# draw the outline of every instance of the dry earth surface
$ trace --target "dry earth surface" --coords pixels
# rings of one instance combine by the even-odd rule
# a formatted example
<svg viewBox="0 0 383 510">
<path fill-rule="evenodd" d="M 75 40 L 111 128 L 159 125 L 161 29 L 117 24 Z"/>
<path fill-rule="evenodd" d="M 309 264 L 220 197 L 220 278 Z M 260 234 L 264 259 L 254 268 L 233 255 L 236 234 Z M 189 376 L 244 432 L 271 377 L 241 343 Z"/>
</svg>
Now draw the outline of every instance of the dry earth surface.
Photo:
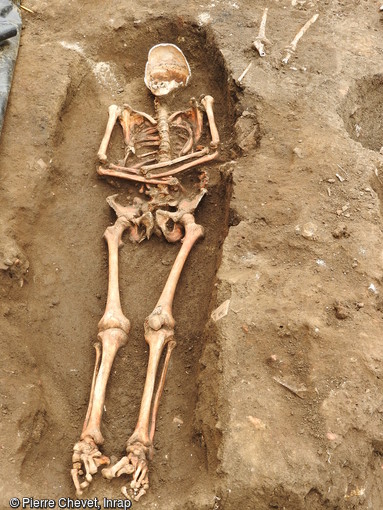
<svg viewBox="0 0 383 510">
<path fill-rule="evenodd" d="M 110 103 L 128 104 L 153 114 L 153 102 L 142 81 L 148 49 L 159 42 L 173 42 L 183 49 L 193 71 L 190 86 L 174 97 L 174 108 L 183 108 L 190 96 L 213 94 L 222 144 L 220 160 L 209 167 L 210 188 L 196 215 L 207 235 L 191 252 L 178 288 L 175 305 L 177 345 L 170 366 L 155 439 L 155 455 L 151 465 L 149 494 L 132 506 L 153 509 L 287 509 L 383 509 L 383 155 L 383 19 L 374 0 L 239 0 L 135 2 L 90 0 L 24 0 L 35 13 L 23 12 L 24 29 L 0 146 L 0 243 L 1 405 L 0 506 L 5 509 L 11 496 L 42 498 L 75 497 L 70 476 L 72 447 L 79 437 L 86 410 L 93 365 L 97 323 L 104 310 L 107 283 L 107 255 L 102 231 L 115 219 L 104 199 L 113 193 L 133 197 L 138 187 L 104 180 L 96 176 L 96 157 Z M 148 352 L 143 336 L 143 320 L 153 309 L 178 248 L 154 237 L 138 246 L 127 241 L 120 253 L 122 305 L 133 326 L 128 344 L 117 356 L 107 393 L 103 453 L 119 459 L 137 418 Z M 98 474 L 85 497 L 120 497 L 121 479 L 109 483 Z M 288 65 L 281 64 L 285 49 L 297 32 L 317 12 L 320 17 L 304 35 Z M 253 48 L 264 7 L 268 7 L 266 58 L 260 58 Z M 226 316 L 212 320 L 211 312 L 228 299 Z M 118 131 L 111 142 L 116 151 L 121 144 Z M 241 82 L 237 80 L 250 62 L 251 67 Z"/>
</svg>

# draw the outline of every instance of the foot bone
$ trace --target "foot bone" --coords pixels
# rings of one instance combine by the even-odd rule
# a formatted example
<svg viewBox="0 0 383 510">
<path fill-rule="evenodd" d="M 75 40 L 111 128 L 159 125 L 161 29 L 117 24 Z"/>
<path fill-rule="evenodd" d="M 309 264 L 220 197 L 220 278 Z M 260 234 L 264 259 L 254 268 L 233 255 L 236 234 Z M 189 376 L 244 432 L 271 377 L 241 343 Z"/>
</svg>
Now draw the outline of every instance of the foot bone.
<svg viewBox="0 0 383 510">
<path fill-rule="evenodd" d="M 93 478 L 93 475 L 97 473 L 98 467 L 102 465 L 109 465 L 110 461 L 109 458 L 101 454 L 95 442 L 90 438 L 86 438 L 75 444 L 73 450 L 71 475 L 76 489 L 76 495 L 80 497 L 83 493 L 83 489 L 86 489 L 90 484 Z M 85 477 L 83 481 L 81 481 L 81 477 Z"/>
<path fill-rule="evenodd" d="M 138 441 L 127 446 L 127 456 L 122 457 L 114 466 L 111 466 L 102 470 L 102 475 L 107 479 L 111 480 L 124 474 L 133 475 L 133 478 L 130 484 L 131 491 L 131 496 L 136 502 L 145 494 L 149 487 L 149 480 L 148 475 L 149 471 L 148 464 L 148 457 L 150 453 L 150 448 L 145 446 Z M 122 493 L 127 497 L 129 497 L 126 487 L 122 487 Z"/>
</svg>

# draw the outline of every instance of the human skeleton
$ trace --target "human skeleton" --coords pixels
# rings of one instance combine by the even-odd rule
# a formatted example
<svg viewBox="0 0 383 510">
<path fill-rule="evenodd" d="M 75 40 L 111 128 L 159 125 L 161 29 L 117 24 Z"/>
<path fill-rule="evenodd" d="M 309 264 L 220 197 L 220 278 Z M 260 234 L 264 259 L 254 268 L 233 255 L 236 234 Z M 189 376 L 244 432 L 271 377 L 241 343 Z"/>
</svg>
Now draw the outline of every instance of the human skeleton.
<svg viewBox="0 0 383 510">
<path fill-rule="evenodd" d="M 207 190 L 207 173 L 200 170 L 197 188 L 188 193 L 175 176 L 218 157 L 219 137 L 213 114 L 213 98 L 205 95 L 199 103 L 192 97 L 189 109 L 169 114 L 162 97 L 179 87 L 186 86 L 191 75 L 189 65 L 181 50 L 173 44 L 158 44 L 149 51 L 145 72 L 145 83 L 155 97 L 154 102 L 156 118 L 125 105 L 121 108 L 115 105 L 110 106 L 107 127 L 98 152 L 100 175 L 125 179 L 141 184 L 149 200 L 135 198 L 129 206 L 120 205 L 116 200 L 117 195 L 108 197 L 107 202 L 117 215 L 116 223 L 105 230 L 104 237 L 108 245 L 109 259 L 108 295 L 105 312 L 98 325 L 98 341 L 95 345 L 96 359 L 91 388 L 89 404 L 80 439 L 73 448 L 71 473 L 78 497 L 89 486 L 99 466 L 108 466 L 111 461 L 98 450 L 104 441 L 101 431 L 101 423 L 107 383 L 118 348 L 126 345 L 131 324 L 122 312 L 120 300 L 118 268 L 118 254 L 124 232 L 128 231 L 130 240 L 140 242 L 154 233 L 173 243 L 181 240 L 182 244 L 156 306 L 144 323 L 145 339 L 149 346 L 149 360 L 137 425 L 127 442 L 126 455 L 114 465 L 102 469 L 103 477 L 110 479 L 126 474 L 132 475 L 131 492 L 136 501 L 149 489 L 148 462 L 152 456 L 156 419 L 171 354 L 176 344 L 174 337 L 175 321 L 172 314 L 172 305 L 177 284 L 184 264 L 193 246 L 204 234 L 204 227 L 195 223 L 194 212 Z M 126 152 L 123 161 L 116 165 L 108 161 L 107 152 L 112 132 L 118 119 L 122 127 Z M 207 117 L 211 138 L 210 147 L 198 146 L 203 130 L 203 112 Z M 157 388 L 155 382 L 161 356 L 166 346 L 166 353 Z M 128 497 L 127 488 L 123 487 L 122 492 Z M 182 142 L 177 152 L 180 138 Z"/>
</svg>

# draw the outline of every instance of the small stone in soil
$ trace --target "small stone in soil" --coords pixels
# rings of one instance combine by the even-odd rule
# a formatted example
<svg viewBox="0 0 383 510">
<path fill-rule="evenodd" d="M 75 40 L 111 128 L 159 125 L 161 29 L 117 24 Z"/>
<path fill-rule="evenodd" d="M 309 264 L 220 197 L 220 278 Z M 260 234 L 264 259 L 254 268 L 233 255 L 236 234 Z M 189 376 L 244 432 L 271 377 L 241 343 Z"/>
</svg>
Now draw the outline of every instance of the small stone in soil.
<svg viewBox="0 0 383 510">
<path fill-rule="evenodd" d="M 350 317 L 350 313 L 347 305 L 338 301 L 337 300 L 334 304 L 335 315 L 337 319 L 342 320 L 346 319 L 346 318 Z"/>
<path fill-rule="evenodd" d="M 334 238 L 338 239 L 343 238 L 341 237 L 347 238 L 351 235 L 350 234 L 348 231 L 347 226 L 345 223 L 339 223 L 332 233 L 332 234 Z"/>
</svg>

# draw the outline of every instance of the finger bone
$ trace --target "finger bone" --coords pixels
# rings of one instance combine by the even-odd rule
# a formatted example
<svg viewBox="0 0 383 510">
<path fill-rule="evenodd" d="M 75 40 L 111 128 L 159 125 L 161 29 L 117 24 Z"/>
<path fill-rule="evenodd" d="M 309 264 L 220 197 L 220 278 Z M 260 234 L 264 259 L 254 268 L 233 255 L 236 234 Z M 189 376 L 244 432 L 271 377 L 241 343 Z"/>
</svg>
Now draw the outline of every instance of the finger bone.
<svg viewBox="0 0 383 510">
<path fill-rule="evenodd" d="M 143 488 L 141 488 L 137 495 L 134 498 L 135 501 L 139 501 L 139 500 L 142 496 L 146 494 L 146 490 Z"/>
<path fill-rule="evenodd" d="M 128 493 L 127 488 L 128 487 L 124 486 L 122 487 L 121 488 L 121 493 L 128 499 L 130 499 L 130 497 Z"/>
<path fill-rule="evenodd" d="M 71 471 L 72 479 L 76 489 L 76 495 L 80 490 L 80 483 L 78 477 L 78 470 L 74 468 Z"/>
</svg>

